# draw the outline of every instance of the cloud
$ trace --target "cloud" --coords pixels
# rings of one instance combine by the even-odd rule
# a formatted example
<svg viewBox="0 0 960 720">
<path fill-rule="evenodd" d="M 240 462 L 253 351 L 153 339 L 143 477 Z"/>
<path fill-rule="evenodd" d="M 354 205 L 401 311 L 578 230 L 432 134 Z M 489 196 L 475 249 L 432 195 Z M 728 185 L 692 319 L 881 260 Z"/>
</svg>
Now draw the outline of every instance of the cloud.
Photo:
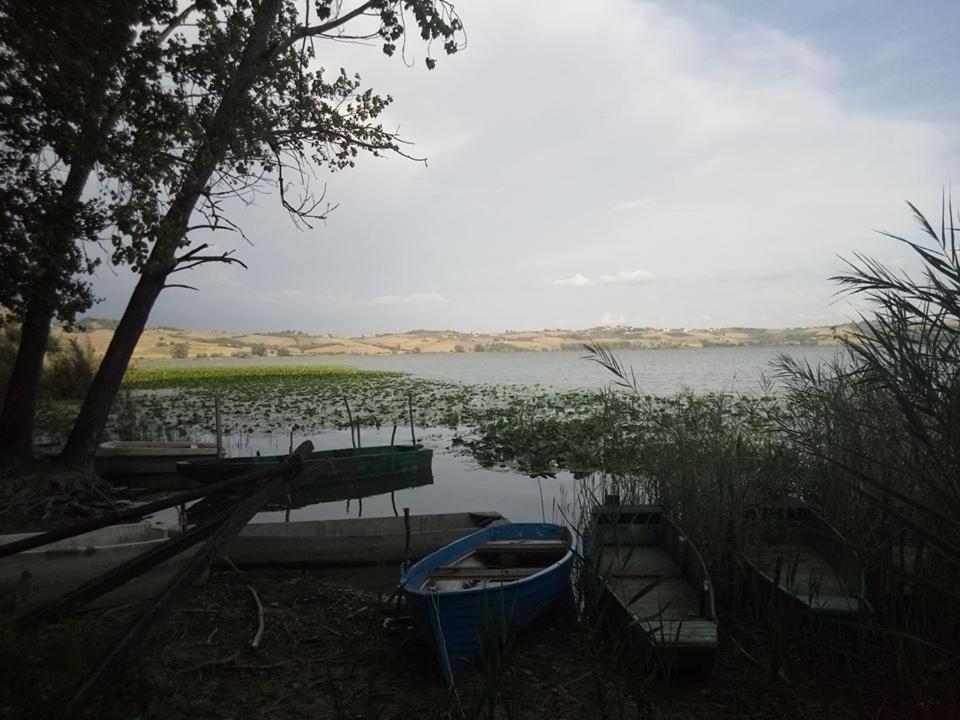
<svg viewBox="0 0 960 720">
<path fill-rule="evenodd" d="M 376 297 L 372 302 L 376 305 L 386 306 L 401 305 L 448 303 L 448 299 L 436 292 L 426 292 L 422 293 L 414 293 L 400 296 L 389 294 Z"/>
<path fill-rule="evenodd" d="M 604 327 L 611 327 L 622 326 L 626 324 L 626 316 L 623 314 L 615 314 L 607 312 L 600 319 L 600 325 Z"/>
<path fill-rule="evenodd" d="M 606 274 L 600 276 L 600 282 L 604 284 L 641 284 L 653 281 L 655 276 L 650 272 L 642 269 L 638 269 L 631 271 L 621 271 L 615 274 Z"/>
<path fill-rule="evenodd" d="M 645 197 L 623 201 L 614 206 L 614 209 L 618 211 L 627 211 L 650 205 L 652 202 L 652 198 Z"/>
<path fill-rule="evenodd" d="M 594 281 L 581 273 L 577 272 L 572 277 L 554 280 L 555 285 L 575 287 L 579 288 L 588 287 L 595 285 Z"/>
<path fill-rule="evenodd" d="M 561 316 L 570 327 L 588 327 L 613 306 L 620 308 L 638 325 L 695 326 L 708 307 L 714 325 L 795 324 L 795 313 L 845 319 L 847 306 L 832 304 L 835 287 L 826 279 L 843 268 L 834 258 L 861 251 L 899 267 L 897 246 L 872 234 L 873 227 L 905 235 L 913 231 L 906 198 L 937 216 L 941 187 L 958 168 L 957 112 L 932 113 L 923 99 L 954 105 L 960 98 L 956 85 L 934 82 L 928 64 L 872 64 L 863 52 L 885 41 L 877 27 L 864 28 L 852 10 L 824 29 L 837 43 L 810 29 L 801 14 L 773 8 L 784 3 L 654 2 L 647 0 L 535 0 L 524 2 L 461 3 L 471 45 L 428 72 L 421 61 L 412 68 L 365 45 L 341 42 L 325 47 L 324 64 L 359 73 L 371 88 L 395 98 L 382 122 L 417 144 L 407 151 L 430 158 L 430 165 L 362 156 L 350 171 L 317 177 L 340 208 L 311 232 L 296 232 L 274 196 L 233 214 L 257 246 L 236 242 L 249 272 L 209 266 L 197 274 L 202 294 L 164 292 L 150 323 L 211 327 L 288 327 L 297 318 L 310 329 L 341 334 L 409 327 L 455 327 L 460 330 L 545 327 Z M 102 268 L 95 291 L 109 300 L 91 313 L 118 317 L 137 279 L 121 268 L 117 276 Z M 921 49 L 930 41 L 919 25 L 885 34 Z M 613 295 L 657 287 L 656 302 L 630 305 Z M 323 288 L 332 299 L 281 297 L 282 290 Z M 649 288 L 630 285 L 650 278 L 620 276 L 640 265 L 658 274 Z M 412 289 L 428 289 L 451 302 L 409 294 Z"/>
</svg>

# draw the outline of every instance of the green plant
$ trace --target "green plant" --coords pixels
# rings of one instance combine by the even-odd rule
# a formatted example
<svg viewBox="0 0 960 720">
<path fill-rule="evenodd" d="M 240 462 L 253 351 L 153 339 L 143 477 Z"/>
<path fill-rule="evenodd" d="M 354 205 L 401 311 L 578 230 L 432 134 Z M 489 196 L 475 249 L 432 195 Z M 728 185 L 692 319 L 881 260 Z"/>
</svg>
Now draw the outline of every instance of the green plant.
<svg viewBox="0 0 960 720">
<path fill-rule="evenodd" d="M 71 399 L 72 400 L 81 399 L 89 388 L 99 363 L 99 358 L 89 340 L 82 342 L 75 338 L 70 338 L 65 347 L 60 351 L 49 354 L 42 381 L 42 391 L 47 398 L 59 400 Z"/>
</svg>

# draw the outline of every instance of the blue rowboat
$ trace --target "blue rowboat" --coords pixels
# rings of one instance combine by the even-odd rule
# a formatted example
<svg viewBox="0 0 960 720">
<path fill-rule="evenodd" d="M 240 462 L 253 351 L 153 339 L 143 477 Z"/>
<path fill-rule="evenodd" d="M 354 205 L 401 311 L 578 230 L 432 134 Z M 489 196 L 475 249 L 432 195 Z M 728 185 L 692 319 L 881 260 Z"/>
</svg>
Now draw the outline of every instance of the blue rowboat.
<svg viewBox="0 0 960 720">
<path fill-rule="evenodd" d="M 529 623 L 553 604 L 569 593 L 573 555 L 569 530 L 561 526 L 543 523 L 506 523 L 482 529 L 444 547 L 404 570 L 400 585 L 410 614 L 421 632 L 432 645 L 444 674 L 449 682 L 457 670 L 482 657 L 494 642 L 502 642 L 515 630 Z"/>
</svg>

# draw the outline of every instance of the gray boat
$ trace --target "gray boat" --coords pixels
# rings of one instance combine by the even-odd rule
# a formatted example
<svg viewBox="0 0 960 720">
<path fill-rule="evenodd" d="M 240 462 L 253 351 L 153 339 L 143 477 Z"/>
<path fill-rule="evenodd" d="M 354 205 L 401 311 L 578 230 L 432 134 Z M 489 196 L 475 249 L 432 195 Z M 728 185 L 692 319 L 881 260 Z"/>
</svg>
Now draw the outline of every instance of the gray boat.
<svg viewBox="0 0 960 720">
<path fill-rule="evenodd" d="M 223 555 L 237 566 L 314 566 L 321 565 L 342 566 L 400 562 L 407 559 L 407 526 L 403 516 L 313 521 L 250 523 L 229 544 Z M 438 514 L 414 515 L 409 516 L 409 559 L 418 559 L 450 543 L 487 526 L 506 522 L 498 512 L 462 512 Z"/>
</svg>

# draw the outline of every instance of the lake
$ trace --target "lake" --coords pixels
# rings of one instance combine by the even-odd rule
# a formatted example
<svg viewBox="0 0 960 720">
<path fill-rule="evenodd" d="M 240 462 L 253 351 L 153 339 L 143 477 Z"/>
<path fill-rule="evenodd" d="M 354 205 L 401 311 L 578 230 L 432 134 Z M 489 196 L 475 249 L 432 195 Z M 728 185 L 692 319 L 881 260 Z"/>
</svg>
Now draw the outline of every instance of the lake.
<svg viewBox="0 0 960 720">
<path fill-rule="evenodd" d="M 417 440 L 434 449 L 433 484 L 396 491 L 392 503 L 390 494 L 314 505 L 289 511 L 291 521 L 386 516 L 409 506 L 412 514 L 495 510 L 515 521 L 564 521 L 563 511 L 569 515 L 574 508 L 579 482 L 568 473 L 558 473 L 556 478 L 531 478 L 515 472 L 482 468 L 450 443 L 451 431 L 439 429 L 417 429 Z M 362 369 L 398 371 L 429 379 L 474 384 L 511 384 L 601 388 L 612 380 L 608 371 L 572 352 L 544 353 L 484 353 L 374 356 L 325 356 L 298 358 L 256 358 L 150 362 L 145 364 L 177 365 L 202 363 L 233 366 L 326 364 L 347 365 Z M 633 367 L 643 392 L 658 395 L 671 394 L 685 387 L 697 391 L 753 392 L 761 388 L 761 375 L 771 373 L 770 364 L 781 352 L 814 364 L 835 358 L 837 348 L 792 346 L 781 348 L 719 348 L 624 351 L 617 354 L 624 364 Z M 289 436 L 253 434 L 227 439 L 229 455 L 278 454 L 288 451 Z M 323 433 L 294 437 L 295 444 L 309 438 L 318 450 L 350 446 L 349 431 L 331 430 Z M 362 445 L 390 444 L 390 429 L 363 428 Z M 254 522 L 283 521 L 285 512 L 261 512 Z M 409 428 L 399 428 L 396 442 L 409 442 Z"/>
<path fill-rule="evenodd" d="M 362 356 L 341 355 L 327 356 L 230 358 L 140 361 L 145 366 L 210 365 L 232 366 L 281 365 L 345 365 L 361 369 L 405 372 L 414 376 L 441 381 L 471 384 L 512 384 L 563 387 L 603 387 L 612 380 L 610 373 L 593 362 L 584 359 L 585 353 L 565 352 L 450 353 Z M 633 368 L 644 394 L 669 395 L 685 387 L 698 392 L 709 391 L 748 392 L 759 389 L 761 376 L 772 373 L 771 364 L 780 353 L 807 360 L 813 364 L 831 360 L 839 351 L 834 347 L 804 346 L 714 348 L 636 350 L 615 352 L 623 364 Z"/>
</svg>

